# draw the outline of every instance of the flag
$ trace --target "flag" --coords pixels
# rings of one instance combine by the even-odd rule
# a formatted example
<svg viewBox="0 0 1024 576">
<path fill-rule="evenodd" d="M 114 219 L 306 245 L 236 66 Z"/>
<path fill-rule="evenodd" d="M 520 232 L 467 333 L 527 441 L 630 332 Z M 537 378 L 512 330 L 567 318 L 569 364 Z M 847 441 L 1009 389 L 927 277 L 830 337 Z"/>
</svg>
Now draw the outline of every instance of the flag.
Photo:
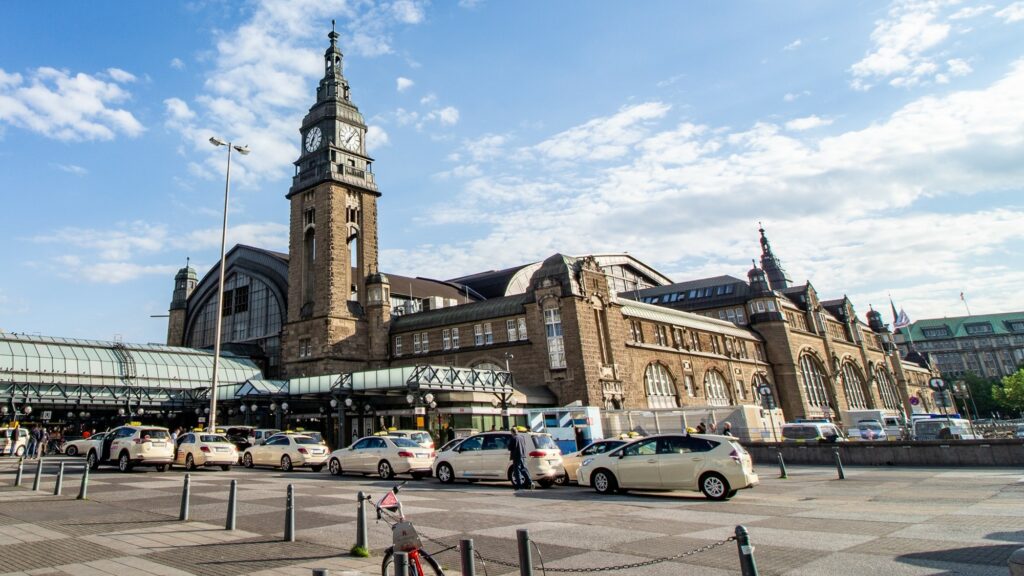
<svg viewBox="0 0 1024 576">
<path fill-rule="evenodd" d="M 890 303 L 892 314 L 894 324 L 899 321 L 898 320 L 898 315 L 894 304 L 890 295 Z"/>
<path fill-rule="evenodd" d="M 901 308 L 899 313 L 894 323 L 894 327 L 898 329 L 903 328 L 909 326 L 911 322 L 908 316 L 902 308 Z"/>
<path fill-rule="evenodd" d="M 397 497 L 393 491 L 388 491 L 386 495 L 378 502 L 378 507 L 389 510 L 393 509 L 397 509 L 399 503 Z"/>
</svg>

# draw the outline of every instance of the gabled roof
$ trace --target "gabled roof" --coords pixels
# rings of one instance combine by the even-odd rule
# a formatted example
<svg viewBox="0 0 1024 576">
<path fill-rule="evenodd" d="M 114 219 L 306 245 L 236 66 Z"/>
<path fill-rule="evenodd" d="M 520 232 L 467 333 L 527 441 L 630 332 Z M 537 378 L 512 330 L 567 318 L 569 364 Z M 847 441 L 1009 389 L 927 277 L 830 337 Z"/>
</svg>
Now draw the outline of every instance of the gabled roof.
<svg viewBox="0 0 1024 576">
<path fill-rule="evenodd" d="M 978 336 L 1017 334 L 1024 334 L 1024 330 L 1012 330 L 1019 323 L 1024 323 L 1024 311 L 1006 313 L 927 319 L 912 322 L 909 327 L 911 339 L 915 341 L 921 340 Z M 945 328 L 947 335 L 940 336 L 936 335 L 928 336 L 925 331 L 931 334 L 934 328 Z M 898 332 L 906 335 L 908 328 L 900 328 Z M 991 331 L 984 331 L 986 326 L 990 327 Z"/>
<path fill-rule="evenodd" d="M 731 322 L 709 318 L 701 315 L 656 305 L 648 304 L 642 302 L 622 301 L 622 314 L 627 317 L 641 318 L 647 320 L 661 323 L 734 336 L 752 340 L 763 340 L 756 332 L 740 327 Z"/>
</svg>

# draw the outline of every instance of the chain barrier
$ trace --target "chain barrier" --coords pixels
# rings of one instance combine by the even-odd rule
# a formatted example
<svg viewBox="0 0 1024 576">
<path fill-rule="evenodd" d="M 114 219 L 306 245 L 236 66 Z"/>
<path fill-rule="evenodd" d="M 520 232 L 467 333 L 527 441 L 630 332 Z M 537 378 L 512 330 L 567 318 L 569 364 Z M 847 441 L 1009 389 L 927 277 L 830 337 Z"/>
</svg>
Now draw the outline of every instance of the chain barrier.
<svg viewBox="0 0 1024 576">
<path fill-rule="evenodd" d="M 542 572 L 563 573 L 579 573 L 606 572 L 645 567 L 694 555 L 714 549 L 737 540 L 736 536 L 731 536 L 725 539 L 697 548 L 671 556 L 655 558 L 639 562 L 620 565 L 589 568 L 547 568 L 543 566 L 533 568 Z M 520 568 L 519 562 L 510 562 L 484 556 L 477 551 L 476 556 L 483 562 L 511 568 Z M 446 548 L 434 554 L 439 554 L 445 551 L 457 548 L 457 546 L 452 546 L 443 541 L 432 538 L 421 533 L 421 538 Z"/>
</svg>

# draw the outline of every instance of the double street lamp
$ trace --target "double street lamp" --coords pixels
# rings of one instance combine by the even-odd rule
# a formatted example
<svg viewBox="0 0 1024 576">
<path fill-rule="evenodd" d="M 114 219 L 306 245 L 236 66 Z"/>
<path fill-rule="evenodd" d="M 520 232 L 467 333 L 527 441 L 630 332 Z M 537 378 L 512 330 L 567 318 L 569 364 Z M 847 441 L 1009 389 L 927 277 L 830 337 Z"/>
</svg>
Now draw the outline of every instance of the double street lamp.
<svg viewBox="0 0 1024 576">
<path fill-rule="evenodd" d="M 250 153 L 248 146 L 238 146 L 216 137 L 210 137 L 209 142 L 216 147 L 226 146 L 228 150 L 223 216 L 219 271 L 218 295 L 215 311 L 214 357 L 213 361 L 208 428 L 209 433 L 215 433 L 219 359 L 220 359 L 224 288 L 225 280 L 225 251 L 230 183 L 231 153 L 233 149 L 244 156 Z"/>
</svg>

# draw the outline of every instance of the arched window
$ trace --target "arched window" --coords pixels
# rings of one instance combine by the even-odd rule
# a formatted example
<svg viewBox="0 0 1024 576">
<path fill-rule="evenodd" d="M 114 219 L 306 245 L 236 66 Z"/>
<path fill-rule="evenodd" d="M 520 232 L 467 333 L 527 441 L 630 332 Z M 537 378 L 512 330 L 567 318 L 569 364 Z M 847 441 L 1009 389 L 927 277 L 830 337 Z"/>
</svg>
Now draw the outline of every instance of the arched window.
<svg viewBox="0 0 1024 576">
<path fill-rule="evenodd" d="M 755 373 L 751 381 L 751 388 L 753 392 L 753 397 L 757 402 L 759 404 L 765 407 L 765 402 L 759 389 L 764 385 L 768 385 L 768 382 L 764 375 L 759 373 Z"/>
<path fill-rule="evenodd" d="M 666 368 L 662 365 L 658 363 L 652 363 L 647 367 L 644 377 L 644 382 L 649 408 L 673 408 L 678 407 L 678 399 L 673 379 Z"/>
<path fill-rule="evenodd" d="M 860 375 L 860 372 L 852 362 L 844 362 L 841 369 L 843 385 L 848 404 L 850 408 L 867 408 L 868 406 L 865 396 L 863 384 L 863 380 Z"/>
<path fill-rule="evenodd" d="M 819 407 L 828 405 L 828 401 L 825 382 L 827 377 L 821 364 L 812 354 L 803 354 L 800 359 L 800 366 L 802 379 L 805 393 L 808 405 Z"/>
<path fill-rule="evenodd" d="M 310 303 L 313 301 L 314 293 L 314 268 L 316 256 L 316 249 L 315 228 L 309 226 L 304 235 L 302 269 L 302 290 L 303 304 Z"/>
<path fill-rule="evenodd" d="M 348 240 L 348 244 L 350 259 L 350 268 L 352 271 L 352 280 L 349 300 L 359 301 L 360 297 L 359 290 L 359 283 L 362 279 L 361 277 L 362 271 L 359 252 L 360 248 L 360 240 L 358 230 L 354 227 L 350 227 L 350 234 Z"/>
<path fill-rule="evenodd" d="M 891 377 L 886 369 L 881 366 L 876 366 L 875 371 L 875 377 L 879 390 L 880 397 L 885 408 L 897 411 L 902 411 L 902 407 L 898 392 Z"/>
<path fill-rule="evenodd" d="M 725 406 L 730 404 L 730 397 L 727 385 L 724 378 L 721 373 L 715 370 L 709 370 L 706 374 L 704 381 L 705 394 L 709 405 L 718 406 Z"/>
</svg>

